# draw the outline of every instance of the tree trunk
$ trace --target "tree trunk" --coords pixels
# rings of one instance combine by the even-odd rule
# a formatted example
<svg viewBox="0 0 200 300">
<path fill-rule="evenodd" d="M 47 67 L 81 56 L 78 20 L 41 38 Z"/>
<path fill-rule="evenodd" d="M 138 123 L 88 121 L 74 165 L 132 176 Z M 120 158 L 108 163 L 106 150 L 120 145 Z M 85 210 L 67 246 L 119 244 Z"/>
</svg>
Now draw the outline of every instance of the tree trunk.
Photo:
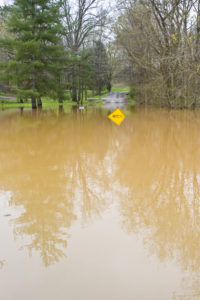
<svg viewBox="0 0 200 300">
<path fill-rule="evenodd" d="M 84 90 L 83 83 L 81 86 L 81 106 L 83 104 Z"/>
<path fill-rule="evenodd" d="M 77 102 L 77 90 L 76 86 L 73 86 L 72 89 L 72 101 Z"/>
<path fill-rule="evenodd" d="M 81 101 L 81 85 L 80 70 L 80 63 L 78 66 L 78 103 L 82 102 Z"/>
<path fill-rule="evenodd" d="M 42 108 L 42 102 L 41 97 L 38 97 L 37 100 L 38 108 Z"/>
<path fill-rule="evenodd" d="M 82 102 L 81 101 L 81 87 L 80 80 L 80 76 L 79 74 L 78 88 L 78 103 Z"/>
<path fill-rule="evenodd" d="M 98 95 L 101 96 L 101 85 L 99 85 L 98 88 Z"/>
<path fill-rule="evenodd" d="M 33 96 L 31 97 L 32 105 L 32 109 L 37 109 L 36 98 L 37 97 Z"/>
<path fill-rule="evenodd" d="M 75 66 L 73 66 L 72 73 L 72 101 L 77 102 L 77 93 L 76 78 L 76 72 L 75 68 L 76 70 Z"/>
<path fill-rule="evenodd" d="M 64 110 L 63 107 L 63 105 L 59 105 L 59 115 L 63 114 Z"/>
<path fill-rule="evenodd" d="M 23 115 L 24 107 L 20 107 L 20 115 Z"/>
</svg>

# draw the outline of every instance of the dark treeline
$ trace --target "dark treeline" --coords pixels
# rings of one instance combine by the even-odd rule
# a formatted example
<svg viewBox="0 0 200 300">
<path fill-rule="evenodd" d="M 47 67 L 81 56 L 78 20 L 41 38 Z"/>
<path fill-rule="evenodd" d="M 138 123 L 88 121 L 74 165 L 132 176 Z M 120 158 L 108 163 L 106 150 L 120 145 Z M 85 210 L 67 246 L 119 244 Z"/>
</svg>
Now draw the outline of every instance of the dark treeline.
<svg viewBox="0 0 200 300">
<path fill-rule="evenodd" d="M 119 6 L 121 13 L 115 26 L 116 42 L 124 58 L 123 64 L 128 74 L 129 82 L 134 88 L 134 94 L 144 102 L 149 103 L 155 103 L 170 107 L 194 107 L 200 104 L 200 1 L 194 0 L 128 0 L 120 2 Z"/>
<path fill-rule="evenodd" d="M 107 54 L 102 36 L 102 32 L 107 23 L 107 16 L 108 12 L 99 5 L 96 0 L 78 0 L 74 2 L 65 0 L 50 1 L 48 0 L 15 0 L 13 6 L 5 6 L 1 8 L 0 23 L 0 88 L 2 92 L 8 92 L 17 94 L 18 99 L 22 102 L 31 97 L 32 104 L 32 108 L 42 107 L 42 97 L 50 97 L 54 99 L 58 99 L 61 103 L 66 99 L 70 97 L 74 102 L 81 103 L 87 96 L 87 90 L 92 91 L 92 95 L 100 94 L 107 87 L 109 91 L 111 87 L 111 73 Z"/>
</svg>

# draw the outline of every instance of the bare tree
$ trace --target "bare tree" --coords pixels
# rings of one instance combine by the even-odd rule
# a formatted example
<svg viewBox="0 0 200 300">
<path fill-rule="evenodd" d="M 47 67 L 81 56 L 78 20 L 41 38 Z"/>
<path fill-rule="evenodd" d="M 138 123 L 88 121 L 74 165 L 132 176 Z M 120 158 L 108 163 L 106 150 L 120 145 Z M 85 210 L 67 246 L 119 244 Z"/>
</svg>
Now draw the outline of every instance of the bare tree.
<svg viewBox="0 0 200 300">
<path fill-rule="evenodd" d="M 198 57 L 200 52 L 199 41 L 200 28 L 199 19 L 199 15 L 200 1 L 180 0 L 151 0 L 147 1 L 143 0 L 138 1 L 134 1 L 126 2 L 123 12 L 118 20 L 115 30 L 118 44 L 123 50 L 133 68 L 133 80 L 140 90 L 145 91 L 145 96 L 149 96 L 157 102 L 159 101 L 163 104 L 172 107 L 176 106 L 185 107 L 196 105 L 200 101 L 199 94 L 199 86 L 200 82 L 199 73 L 199 61 Z"/>
<path fill-rule="evenodd" d="M 63 0 L 63 13 L 64 35 L 64 40 L 66 47 L 70 50 L 73 57 L 74 57 L 74 61 L 72 60 L 71 74 L 72 80 L 72 97 L 73 101 L 77 101 L 77 74 L 80 66 L 77 65 L 75 57 L 79 54 L 80 50 L 84 48 L 89 39 L 94 35 L 96 30 L 101 27 L 105 26 L 106 16 L 107 12 L 100 6 L 99 0 L 76 0 L 75 5 L 71 3 L 67 0 Z"/>
</svg>

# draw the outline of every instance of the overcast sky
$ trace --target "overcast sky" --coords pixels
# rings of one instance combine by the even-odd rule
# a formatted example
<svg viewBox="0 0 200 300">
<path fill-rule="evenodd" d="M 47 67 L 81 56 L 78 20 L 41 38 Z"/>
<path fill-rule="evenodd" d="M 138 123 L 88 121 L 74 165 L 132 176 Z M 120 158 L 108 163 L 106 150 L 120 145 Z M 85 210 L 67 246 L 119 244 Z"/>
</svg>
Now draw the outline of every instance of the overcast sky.
<svg viewBox="0 0 200 300">
<path fill-rule="evenodd" d="M 0 0 L 0 4 L 1 6 L 5 4 L 9 4 L 12 3 L 12 0 Z"/>
<path fill-rule="evenodd" d="M 115 0 L 102 0 L 100 1 L 102 5 L 103 2 L 103 7 L 106 8 L 109 6 L 109 3 L 112 7 L 115 2 Z M 0 6 L 2 6 L 6 4 L 10 4 L 13 3 L 14 0 L 0 0 Z"/>
</svg>

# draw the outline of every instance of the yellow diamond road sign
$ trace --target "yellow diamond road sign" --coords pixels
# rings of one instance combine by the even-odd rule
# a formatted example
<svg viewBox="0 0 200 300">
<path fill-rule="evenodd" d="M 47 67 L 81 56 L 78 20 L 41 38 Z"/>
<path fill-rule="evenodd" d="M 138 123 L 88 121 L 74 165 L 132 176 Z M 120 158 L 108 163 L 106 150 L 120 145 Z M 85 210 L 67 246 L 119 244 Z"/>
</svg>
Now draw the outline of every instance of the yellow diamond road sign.
<svg viewBox="0 0 200 300">
<path fill-rule="evenodd" d="M 125 118 L 126 117 L 124 113 L 119 109 L 121 108 L 117 108 L 117 109 L 112 112 L 112 113 L 108 115 L 108 119 L 109 117 L 112 121 L 118 125 L 120 125 Z"/>
</svg>

